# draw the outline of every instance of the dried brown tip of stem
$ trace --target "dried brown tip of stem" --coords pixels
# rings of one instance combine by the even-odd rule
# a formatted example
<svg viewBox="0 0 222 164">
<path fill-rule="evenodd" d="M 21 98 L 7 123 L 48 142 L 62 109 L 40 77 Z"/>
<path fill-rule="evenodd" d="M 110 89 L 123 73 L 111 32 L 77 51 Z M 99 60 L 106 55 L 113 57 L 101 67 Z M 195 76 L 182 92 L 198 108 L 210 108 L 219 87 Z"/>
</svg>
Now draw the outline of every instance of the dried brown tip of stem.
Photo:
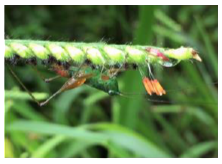
<svg viewBox="0 0 222 164">
<path fill-rule="evenodd" d="M 197 51 L 193 50 L 192 50 L 192 54 L 193 58 L 197 60 L 198 61 L 202 62 L 202 60 L 198 54 Z"/>
</svg>

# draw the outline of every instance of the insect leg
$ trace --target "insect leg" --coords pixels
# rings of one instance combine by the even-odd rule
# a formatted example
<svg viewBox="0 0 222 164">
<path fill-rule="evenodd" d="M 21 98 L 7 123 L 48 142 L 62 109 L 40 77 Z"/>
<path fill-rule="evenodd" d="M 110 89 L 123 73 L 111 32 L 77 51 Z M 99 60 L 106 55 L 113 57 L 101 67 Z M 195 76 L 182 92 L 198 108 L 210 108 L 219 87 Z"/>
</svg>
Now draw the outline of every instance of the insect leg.
<svg viewBox="0 0 222 164">
<path fill-rule="evenodd" d="M 8 64 L 7 65 L 7 66 L 13 76 L 19 83 L 23 88 L 31 97 L 39 106 L 40 104 L 39 102 L 32 94 L 25 86 L 17 76 Z"/>
<path fill-rule="evenodd" d="M 108 70 L 108 75 L 109 73 L 110 78 L 112 78 L 118 74 L 121 69 L 121 67 L 119 68 L 110 68 L 112 69 Z"/>
<path fill-rule="evenodd" d="M 66 90 L 75 88 L 81 85 L 85 82 L 85 79 L 80 79 L 80 80 L 72 78 L 70 78 L 60 89 L 51 96 L 45 101 L 40 103 L 40 106 L 42 106 L 46 104 L 53 98 L 57 95 Z"/>
<path fill-rule="evenodd" d="M 80 70 L 84 65 L 84 62 L 82 63 L 81 64 L 77 70 L 75 74 L 72 75 L 72 77 L 76 77 Z"/>
<path fill-rule="evenodd" d="M 63 91 L 63 87 L 61 88 L 55 93 L 51 96 L 45 101 L 40 103 L 40 104 L 38 105 L 43 106 L 48 103 L 51 99 Z"/>
<path fill-rule="evenodd" d="M 66 81 L 64 85 L 56 92 L 45 101 L 40 103 L 40 106 L 44 106 L 46 104 L 53 98 L 57 95 L 64 91 L 76 88 L 84 84 L 87 78 L 89 78 L 93 76 L 93 74 L 85 74 L 83 75 L 82 75 L 77 78 L 72 77 Z"/>
<path fill-rule="evenodd" d="M 62 76 L 57 75 L 57 76 L 45 79 L 44 80 L 46 83 L 50 82 L 61 77 Z"/>
</svg>

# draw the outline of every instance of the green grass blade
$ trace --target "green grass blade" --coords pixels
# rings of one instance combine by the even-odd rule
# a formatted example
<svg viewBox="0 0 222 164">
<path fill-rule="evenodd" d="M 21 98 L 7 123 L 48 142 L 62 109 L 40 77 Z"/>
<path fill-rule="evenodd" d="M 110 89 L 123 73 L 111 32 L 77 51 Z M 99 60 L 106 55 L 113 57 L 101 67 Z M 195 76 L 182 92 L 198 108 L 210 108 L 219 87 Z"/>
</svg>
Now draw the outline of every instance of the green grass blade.
<svg viewBox="0 0 222 164">
<path fill-rule="evenodd" d="M 183 153 L 180 157 L 185 158 L 196 158 L 200 157 L 205 154 L 217 148 L 217 142 L 215 141 L 210 141 L 208 142 L 200 143 L 191 147 Z"/>
<path fill-rule="evenodd" d="M 66 126 L 55 124 L 50 123 L 46 122 L 28 121 L 20 120 L 22 121 L 16 121 L 11 124 L 5 129 L 10 130 L 21 131 L 28 132 L 32 132 L 39 133 L 47 135 L 62 135 L 67 137 L 79 139 L 79 140 L 95 142 L 96 143 L 101 144 L 106 142 L 108 138 L 104 134 L 93 132 L 88 131 L 80 128 L 74 128 Z"/>
<path fill-rule="evenodd" d="M 174 30 L 175 31 L 181 31 L 182 29 L 180 25 L 172 19 L 165 14 L 162 10 L 156 10 L 155 12 L 155 16 L 159 21 L 165 25 L 170 29 Z"/>
<path fill-rule="evenodd" d="M 69 141 L 68 139 L 69 144 L 67 146 L 64 151 L 61 152 L 61 157 L 66 158 L 75 157 L 81 153 L 83 151 L 88 149 L 88 148 L 93 146 L 96 145 L 95 143 L 91 142 L 75 141 Z"/>
<path fill-rule="evenodd" d="M 17 102 L 13 105 L 13 109 L 18 113 L 25 118 L 37 121 L 44 121 L 47 119 L 42 115 L 40 114 L 36 111 L 28 104 L 24 102 L 20 101 L 22 102 L 19 102 L 15 101 Z"/>
<path fill-rule="evenodd" d="M 137 155 L 141 157 L 169 157 L 171 156 L 157 147 L 157 146 L 150 142 L 140 135 L 130 130 L 120 126 L 116 125 L 103 123 L 99 124 L 90 124 L 90 125 L 73 128 L 69 127 L 45 122 L 23 121 L 15 121 L 6 128 L 7 130 L 11 130 L 28 132 L 32 132 L 44 134 L 49 135 L 62 135 L 68 137 L 77 139 L 83 141 L 103 145 L 109 149 L 109 144 L 113 143 L 118 146 L 130 151 Z M 98 132 L 92 132 L 96 130 Z"/>
<path fill-rule="evenodd" d="M 24 92 L 16 90 L 5 90 L 5 99 L 9 99 L 22 100 L 32 100 L 32 99 L 28 93 L 26 92 Z M 32 93 L 34 97 L 38 100 L 45 100 L 48 96 L 48 94 L 46 93 L 39 93 L 33 92 L 35 93 Z"/>
<path fill-rule="evenodd" d="M 49 139 L 32 153 L 32 157 L 37 158 L 42 158 L 44 157 L 58 145 L 66 139 L 66 137 L 62 136 L 57 136 L 53 137 Z"/>
<path fill-rule="evenodd" d="M 90 129 L 103 132 L 105 134 L 110 137 L 109 143 L 111 143 L 113 142 L 114 144 L 126 149 L 141 157 L 154 157 L 152 158 L 159 157 L 168 157 L 172 156 L 170 155 L 145 138 L 137 133 L 131 130 L 118 125 L 106 123 L 99 123 L 97 124 L 92 124 L 85 126 L 88 127 Z"/>
<path fill-rule="evenodd" d="M 197 25 L 198 28 L 202 38 L 205 44 L 207 52 L 207 55 L 205 55 L 206 58 L 213 69 L 215 76 L 216 78 L 218 75 L 218 61 L 216 57 L 216 53 L 215 53 L 213 45 L 212 46 L 211 40 L 203 25 L 202 21 L 200 17 L 195 17 L 195 18 Z"/>
</svg>

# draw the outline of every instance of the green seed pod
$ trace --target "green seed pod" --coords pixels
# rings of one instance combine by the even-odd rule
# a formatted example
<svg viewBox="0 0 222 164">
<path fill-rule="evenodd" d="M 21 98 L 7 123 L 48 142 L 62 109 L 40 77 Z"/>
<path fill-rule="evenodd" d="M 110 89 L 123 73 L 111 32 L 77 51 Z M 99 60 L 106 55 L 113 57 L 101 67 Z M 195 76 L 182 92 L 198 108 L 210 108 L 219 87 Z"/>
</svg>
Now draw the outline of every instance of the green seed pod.
<svg viewBox="0 0 222 164">
<path fill-rule="evenodd" d="M 48 44 L 47 47 L 49 50 L 58 61 L 69 61 L 70 57 L 66 51 L 60 46 L 56 44 L 50 43 L 52 44 Z"/>
<path fill-rule="evenodd" d="M 5 45 L 5 56 L 6 58 L 10 58 L 13 57 L 13 51 L 9 46 Z"/>
<path fill-rule="evenodd" d="M 128 55 L 127 60 L 127 62 L 132 63 L 142 64 L 146 63 L 146 59 L 148 55 L 148 53 L 146 51 L 134 48 L 130 46 L 127 46 L 126 49 L 125 49 Z"/>
<path fill-rule="evenodd" d="M 33 54 L 30 49 L 25 46 L 25 45 L 18 43 L 11 43 L 10 46 L 13 50 L 13 51 L 19 55 L 20 57 L 28 59 L 27 58 L 33 57 Z"/>
<path fill-rule="evenodd" d="M 109 60 L 111 65 L 122 63 L 126 62 L 125 61 L 125 59 L 126 55 L 124 51 L 123 53 L 123 51 L 113 47 L 109 46 L 105 46 L 104 49 L 105 53 L 106 53 L 110 60 Z"/>
<path fill-rule="evenodd" d="M 34 53 L 37 57 L 43 60 L 48 58 L 49 54 L 49 51 L 43 46 L 38 44 L 32 43 L 31 44 L 30 42 L 29 47 Z"/>
<path fill-rule="evenodd" d="M 84 51 L 86 51 L 87 57 L 93 64 L 101 66 L 105 65 L 106 61 L 104 55 L 103 56 L 102 52 L 95 48 L 88 48 Z"/>
<path fill-rule="evenodd" d="M 76 46 L 69 45 L 65 45 L 64 47 L 66 51 L 67 51 L 73 61 L 77 63 L 81 63 L 84 62 L 85 58 L 85 56 L 84 52 L 80 49 L 75 47 Z"/>
<path fill-rule="evenodd" d="M 199 61 L 202 61 L 200 57 L 198 56 L 196 51 L 192 48 L 189 48 L 181 47 L 177 49 L 169 49 L 165 51 L 165 53 L 169 58 L 173 58 L 179 60 L 186 60 L 194 58 L 195 59 Z"/>
</svg>

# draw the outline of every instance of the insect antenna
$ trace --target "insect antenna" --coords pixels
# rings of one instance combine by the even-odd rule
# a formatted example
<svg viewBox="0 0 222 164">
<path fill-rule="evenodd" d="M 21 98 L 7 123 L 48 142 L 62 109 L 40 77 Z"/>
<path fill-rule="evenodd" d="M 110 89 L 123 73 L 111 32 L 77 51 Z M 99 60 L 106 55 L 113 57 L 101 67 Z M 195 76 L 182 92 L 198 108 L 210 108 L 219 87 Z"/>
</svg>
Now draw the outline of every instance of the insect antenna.
<svg viewBox="0 0 222 164">
<path fill-rule="evenodd" d="M 131 93 L 119 92 L 117 93 L 120 97 L 121 96 L 126 98 L 135 99 L 135 95 L 140 96 L 142 95 L 139 93 Z M 144 98 L 149 101 L 149 102 L 158 103 L 167 104 L 171 104 L 172 102 L 166 100 L 162 100 L 156 99 L 145 98 L 147 95 L 148 94 L 144 94 Z"/>
<path fill-rule="evenodd" d="M 39 71 L 38 70 L 36 67 L 32 66 L 32 68 L 44 82 L 48 83 L 52 81 L 61 77 L 61 76 L 58 75 L 50 78 L 45 78 L 45 76 Z"/>
<path fill-rule="evenodd" d="M 135 96 L 139 96 L 138 97 L 142 95 L 144 99 L 149 100 L 147 101 L 155 103 L 168 104 L 193 104 L 197 103 L 197 104 L 199 103 L 207 105 L 216 105 L 219 103 L 217 102 L 210 102 L 196 101 L 198 100 L 192 101 L 178 101 L 180 102 L 175 101 L 158 99 L 152 98 L 152 99 L 147 97 L 150 96 L 145 93 L 144 94 L 142 93 L 131 93 L 119 92 L 118 95 L 126 98 L 135 98 Z"/>
</svg>

